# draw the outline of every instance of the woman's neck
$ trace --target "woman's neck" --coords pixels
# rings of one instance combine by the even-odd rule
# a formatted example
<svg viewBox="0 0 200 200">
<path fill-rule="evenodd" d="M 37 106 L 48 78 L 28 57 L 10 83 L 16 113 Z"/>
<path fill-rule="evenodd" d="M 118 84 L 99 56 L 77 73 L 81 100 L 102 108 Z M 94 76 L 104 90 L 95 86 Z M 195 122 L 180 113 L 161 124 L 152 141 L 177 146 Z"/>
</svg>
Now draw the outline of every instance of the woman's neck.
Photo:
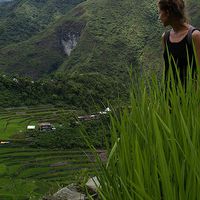
<svg viewBox="0 0 200 200">
<path fill-rule="evenodd" d="M 182 23 L 178 21 L 176 21 L 174 20 L 171 24 L 172 27 L 175 34 L 185 30 L 185 31 L 189 29 L 189 24 L 185 22 L 183 23 Z"/>
</svg>

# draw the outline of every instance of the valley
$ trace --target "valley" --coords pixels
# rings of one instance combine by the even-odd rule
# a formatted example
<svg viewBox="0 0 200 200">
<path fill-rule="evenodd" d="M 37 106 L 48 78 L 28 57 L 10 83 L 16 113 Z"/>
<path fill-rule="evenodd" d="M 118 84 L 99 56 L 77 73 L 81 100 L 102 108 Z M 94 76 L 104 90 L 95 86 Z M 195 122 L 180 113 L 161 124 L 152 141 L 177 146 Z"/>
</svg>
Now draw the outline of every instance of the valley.
<svg viewBox="0 0 200 200">
<path fill-rule="evenodd" d="M 129 131 L 136 144 L 131 151 L 125 149 L 121 157 L 124 162 L 124 155 L 130 156 L 125 162 L 132 160 L 132 153 L 136 152 L 141 155 L 147 138 L 142 132 L 149 133 L 150 127 L 154 128 L 157 118 L 159 126 L 164 125 L 163 130 L 170 130 L 157 115 L 149 114 L 149 106 L 162 116 L 159 101 L 159 91 L 157 87 L 158 97 L 156 107 L 154 103 L 148 104 L 148 98 L 154 102 L 156 96 L 151 97 L 146 89 L 142 90 L 143 99 L 131 103 L 130 90 L 138 84 L 138 79 L 151 77 L 152 74 L 161 79 L 163 68 L 161 36 L 165 30 L 159 22 L 156 1 L 152 0 L 26 0 L 0 0 L 0 152 L 0 200 L 37 200 L 46 195 L 51 195 L 59 189 L 72 183 L 83 184 L 86 178 L 97 174 L 101 175 L 101 171 L 95 159 L 94 155 L 89 146 L 96 148 L 99 155 L 109 147 L 112 154 L 111 158 L 117 158 L 115 152 L 119 144 L 120 120 L 124 118 L 130 126 L 127 132 L 122 122 L 122 136 L 129 145 L 129 139 L 126 135 Z M 187 4 L 189 19 L 194 26 L 200 28 L 200 1 L 194 0 L 187 0 Z M 47 131 L 40 130 L 40 124 L 52 125 L 53 128 Z M 114 114 L 115 120 L 104 110 L 110 106 Z M 155 181 L 161 175 L 156 171 L 159 165 L 152 166 L 155 171 Z M 126 173 L 134 171 L 130 165 L 122 174 L 127 177 Z M 156 118 L 149 126 L 150 121 L 146 113 Z M 117 112 L 125 107 L 125 117 Z M 116 165 L 119 160 L 111 160 L 111 167 Z M 143 166 L 139 160 L 142 156 L 138 156 L 138 166 Z M 142 173 L 142 167 L 138 167 L 138 174 Z M 138 134 L 138 138 L 132 132 L 133 128 Z M 141 144 L 141 150 L 137 142 L 139 137 Z M 136 120 L 134 112 L 138 112 L 138 117 Z M 152 139 L 155 133 L 152 128 Z M 123 169 L 123 163 L 118 169 Z M 125 185 L 120 181 L 121 187 Z M 160 180 L 155 184 L 160 185 Z M 189 186 L 188 192 L 193 187 Z M 133 118 L 129 121 L 129 115 Z M 113 135 L 110 134 L 113 127 Z M 119 191 L 118 185 L 115 190 Z M 32 126 L 32 130 L 27 129 Z M 130 143 L 131 148 L 134 143 Z M 112 177 L 108 176 L 112 182 Z"/>
<path fill-rule="evenodd" d="M 8 108 L 0 110 L 0 164 L 0 199 L 4 199 L 8 200 L 13 199 L 19 200 L 32 199 L 37 200 L 42 197 L 49 195 L 51 195 L 63 186 L 73 183 L 81 183 L 87 177 L 93 176 L 98 168 L 94 153 L 89 149 L 84 138 L 80 133 L 78 122 L 78 113 L 82 113 L 74 110 L 69 110 L 64 107 L 56 107 L 52 105 L 40 105 L 42 106 L 26 107 Z M 90 136 L 94 138 L 92 143 L 101 149 L 102 134 L 98 136 L 96 127 L 101 127 L 95 123 L 97 122 L 87 122 L 87 124 L 94 123 L 96 124 L 87 129 L 87 125 L 84 125 Z M 51 130 L 38 130 L 38 124 L 43 122 L 50 123 L 56 128 Z M 29 125 L 37 127 L 31 130 L 27 129 Z M 98 153 L 101 154 L 104 150 L 99 150 Z"/>
</svg>

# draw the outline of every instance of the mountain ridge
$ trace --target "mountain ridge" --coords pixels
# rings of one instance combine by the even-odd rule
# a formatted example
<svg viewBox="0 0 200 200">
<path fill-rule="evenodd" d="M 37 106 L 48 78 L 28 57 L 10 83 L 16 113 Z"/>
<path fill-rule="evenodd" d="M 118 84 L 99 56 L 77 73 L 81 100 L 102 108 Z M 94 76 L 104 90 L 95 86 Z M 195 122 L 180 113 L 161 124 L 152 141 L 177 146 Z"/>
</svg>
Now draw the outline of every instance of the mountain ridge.
<svg viewBox="0 0 200 200">
<path fill-rule="evenodd" d="M 135 68 L 142 66 L 147 70 L 156 70 L 161 67 L 162 63 L 161 58 L 162 57 L 161 50 L 160 38 L 164 29 L 158 20 L 157 7 L 156 3 L 152 0 L 145 1 L 127 0 L 123 1 L 119 0 L 109 0 L 97 1 L 89 0 L 78 4 L 46 28 L 41 32 L 37 33 L 33 38 L 13 44 L 0 48 L 0 68 L 4 71 L 12 72 L 31 76 L 35 78 L 41 77 L 52 72 L 73 74 L 92 73 L 101 73 L 105 75 L 125 79 L 127 79 L 127 75 L 131 65 Z M 200 3 L 190 0 L 188 2 L 190 14 L 192 12 L 192 20 L 195 26 L 200 26 L 199 21 L 199 17 L 197 13 Z M 75 42 L 77 46 L 73 46 L 70 56 L 66 55 L 62 41 L 68 42 L 66 38 L 73 37 L 76 31 L 78 29 L 77 37 Z M 65 35 L 60 34 L 61 30 Z M 13 59 L 9 60 L 10 55 Z"/>
</svg>

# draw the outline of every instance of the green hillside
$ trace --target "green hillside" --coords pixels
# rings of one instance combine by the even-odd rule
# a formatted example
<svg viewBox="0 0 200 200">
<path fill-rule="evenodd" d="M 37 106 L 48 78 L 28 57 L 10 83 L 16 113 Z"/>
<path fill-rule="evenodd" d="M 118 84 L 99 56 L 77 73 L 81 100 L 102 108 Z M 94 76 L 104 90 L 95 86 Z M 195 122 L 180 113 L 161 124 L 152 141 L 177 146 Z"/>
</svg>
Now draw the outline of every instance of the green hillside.
<svg viewBox="0 0 200 200">
<path fill-rule="evenodd" d="M 156 5 L 153 5 L 152 13 L 141 14 L 141 11 L 144 6 L 148 7 L 150 2 L 146 3 L 141 2 L 139 3 L 132 1 L 115 1 L 88 1 L 75 8 L 72 12 L 56 22 L 49 28 L 38 34 L 34 37 L 23 42 L 2 47 L 0 50 L 0 65 L 2 70 L 4 71 L 29 75 L 33 77 L 40 77 L 41 75 L 49 73 L 59 68 L 60 71 L 77 71 L 81 73 L 84 72 L 99 72 L 109 76 L 112 75 L 122 77 L 121 73 L 127 72 L 129 64 L 138 65 L 138 64 L 142 58 L 143 51 L 146 50 L 145 46 L 148 34 L 151 38 L 152 37 L 149 33 L 151 29 L 152 19 L 157 21 L 156 9 Z M 78 32 L 80 39 L 76 48 L 69 57 L 64 54 L 63 48 L 61 41 L 63 34 L 69 34 L 69 33 Z M 135 16 L 142 16 L 136 18 Z"/>
<path fill-rule="evenodd" d="M 159 61 L 158 54 L 156 55 L 154 51 L 158 52 L 160 49 L 160 45 L 157 39 L 160 35 L 162 31 L 157 19 L 156 3 L 152 0 L 145 1 L 127 0 L 123 1 L 117 0 L 100 0 L 98 1 L 88 1 L 84 8 L 87 10 L 87 24 L 78 47 L 74 51 L 70 58 L 64 62 L 60 69 L 61 70 L 73 72 L 77 71 L 81 73 L 92 72 L 99 72 L 109 76 L 123 78 L 124 74 L 126 74 L 129 69 L 130 65 L 136 66 L 140 66 L 141 63 L 145 61 L 145 57 L 148 56 L 148 60 Z M 78 58 L 81 62 L 76 62 Z"/>
<path fill-rule="evenodd" d="M 154 68 L 161 63 L 161 52 L 160 37 L 164 29 L 158 20 L 156 1 L 150 0 L 146 1 L 126 0 L 90 0 L 80 3 L 80 0 L 66 1 L 48 0 L 40 1 L 36 0 L 32 1 L 18 0 L 5 4 L 4 8 L 1 7 L 0 24 L 0 67 L 3 71 L 28 75 L 37 78 L 57 70 L 71 74 L 72 72 L 85 73 L 97 72 L 109 76 L 123 78 L 127 72 L 130 65 L 137 66 L 143 66 L 149 69 Z M 200 26 L 200 18 L 198 14 L 198 10 L 200 3 L 194 0 L 188 0 L 189 10 L 192 16 L 193 25 Z M 76 37 L 77 46 L 70 56 L 66 55 L 62 41 L 68 42 L 69 35 Z M 69 11 L 74 5 L 78 5 L 73 10 Z"/>
<path fill-rule="evenodd" d="M 193 0 L 188 0 L 189 12 L 189 17 L 193 24 L 199 28 L 200 28 L 200 17 L 199 12 L 200 6 L 200 2 L 196 0 L 197 1 Z"/>
<path fill-rule="evenodd" d="M 32 36 L 43 30 L 51 23 L 55 21 L 65 14 L 71 9 L 78 4 L 84 0 L 72 0 L 68 1 L 62 0 L 13 0 L 13 1 L 5 3 L 0 6 L 0 47 L 4 47 L 6 45 L 27 40 Z"/>
<path fill-rule="evenodd" d="M 60 40 L 52 34 L 48 35 L 46 29 L 49 25 L 54 23 L 71 9 L 81 2 L 83 0 L 72 0 L 68 1 L 60 0 L 44 0 L 40 1 L 36 0 L 15 0 L 12 2 L 8 2 L 0 6 L 0 50 L 1 54 L 0 59 L 0 68 L 4 71 L 14 73 L 24 74 L 29 75 L 33 77 L 38 77 L 42 74 L 46 74 L 57 69 L 62 62 L 63 56 L 60 46 Z M 31 39 L 34 35 L 37 39 Z M 38 34 L 43 31 L 43 34 Z"/>
<path fill-rule="evenodd" d="M 128 98 L 128 92 L 127 88 L 125 84 L 119 85 L 118 79 L 113 79 L 102 75 L 97 73 L 93 73 L 93 74 L 69 76 L 64 75 L 62 76 L 52 76 L 48 78 L 42 80 L 32 81 L 30 78 L 18 77 L 15 78 L 3 75 L 0 75 L 0 107 L 6 108 L 9 107 L 30 106 L 30 105 L 34 106 L 44 104 L 51 104 L 59 106 L 67 106 L 71 109 L 87 110 L 89 111 L 97 109 L 97 106 L 103 108 L 108 105 L 108 100 L 114 107 L 115 103 L 119 106 L 119 102 L 125 102 Z"/>
<path fill-rule="evenodd" d="M 126 96 L 127 92 L 124 88 L 128 88 L 129 72 L 131 64 L 136 72 L 136 76 L 140 76 L 142 72 L 142 68 L 149 72 L 162 69 L 162 54 L 160 38 L 164 29 L 158 19 L 157 6 L 154 0 L 137 1 L 135 0 L 88 0 L 81 3 L 78 1 L 71 1 L 45 0 L 41 1 L 17 0 L 16 1 L 7 3 L 0 7 L 1 11 L 0 18 L 0 30 L 3 30 L 3 21 L 5 26 L 5 30 L 10 31 L 5 35 L 1 31 L 0 40 L 4 42 L 4 46 L 0 46 L 0 69 L 2 73 L 9 73 L 30 76 L 35 79 L 49 76 L 48 80 L 50 80 L 53 72 L 53 77 L 60 80 L 48 88 L 57 88 L 49 90 L 47 93 L 40 93 L 40 88 L 37 86 L 33 93 L 27 92 L 29 100 L 25 100 L 23 91 L 15 88 L 3 90 L 1 105 L 7 104 L 11 106 L 13 101 L 15 101 L 14 105 L 28 105 L 45 102 L 43 103 L 63 103 L 77 106 L 90 105 L 90 102 L 101 103 L 107 99 L 112 101 L 120 96 Z M 15 32 L 8 27 L 19 18 L 12 18 L 13 15 L 30 17 L 30 13 L 33 14 L 31 23 L 22 21 L 26 27 L 31 27 L 31 24 L 38 27 L 35 21 L 42 26 L 34 32 L 31 28 L 25 29 L 29 34 L 24 33 L 21 26 L 13 26 L 16 30 Z M 188 0 L 189 12 L 191 16 L 191 21 L 194 26 L 200 27 L 200 16 L 197 14 L 200 7 L 200 2 L 193 0 Z M 3 37 L 9 38 L 11 35 L 12 41 L 8 39 L 4 40 Z M 59 88 L 62 81 L 62 89 Z M 4 100 L 9 98 L 9 102 Z"/>
<path fill-rule="evenodd" d="M 153 0 L 138 1 L 134 0 L 103 0 L 95 1 L 90 0 L 85 7 L 88 13 L 87 24 L 78 47 L 75 50 L 69 59 L 62 65 L 61 69 L 68 71 L 68 70 L 81 72 L 81 73 L 98 71 L 102 73 L 121 77 L 121 73 L 126 72 L 127 68 L 125 68 L 131 64 L 134 66 L 142 66 L 148 69 L 153 68 L 160 64 L 161 52 L 160 38 L 162 33 L 164 30 L 158 19 L 157 8 L 156 2 Z M 200 27 L 200 17 L 198 14 L 200 3 L 194 0 L 188 2 L 189 12 L 192 16 L 191 20 L 194 25 Z M 80 61 L 77 64 L 77 59 Z"/>
</svg>

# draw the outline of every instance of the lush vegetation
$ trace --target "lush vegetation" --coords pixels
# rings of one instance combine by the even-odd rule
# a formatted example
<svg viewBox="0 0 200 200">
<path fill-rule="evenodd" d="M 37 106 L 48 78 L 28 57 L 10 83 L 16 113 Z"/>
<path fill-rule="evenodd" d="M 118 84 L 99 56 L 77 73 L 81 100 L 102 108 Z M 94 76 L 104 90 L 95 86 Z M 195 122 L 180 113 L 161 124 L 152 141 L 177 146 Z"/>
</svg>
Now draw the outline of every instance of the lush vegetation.
<svg viewBox="0 0 200 200">
<path fill-rule="evenodd" d="M 61 188 L 73 182 L 82 184 L 82 179 L 93 175 L 98 167 L 95 161 L 94 153 L 89 150 L 85 139 L 87 138 L 96 148 L 103 149 L 105 145 L 106 134 L 109 133 L 110 125 L 109 115 L 102 115 L 98 120 L 84 121 L 82 122 L 78 120 L 78 116 L 88 114 L 84 111 L 78 110 L 71 110 L 67 107 L 48 105 L 44 105 L 28 107 L 2 108 L 0 112 L 0 187 L 0 199 L 13 200 L 21 200 L 30 199 L 37 200 L 45 195 L 51 195 Z M 49 131 L 38 131 L 38 122 L 50 122 L 57 129 Z M 36 130 L 27 130 L 27 125 L 36 125 Z M 83 135 L 82 132 L 84 130 L 88 133 Z M 103 152 L 101 149 L 99 153 Z"/>
<path fill-rule="evenodd" d="M 96 1 L 90 0 L 80 3 L 80 1 L 27 1 L 17 0 L 13 2 L 8 2 L 0 7 L 0 40 L 3 42 L 0 48 L 0 67 L 3 72 L 9 72 L 17 74 L 24 74 L 36 78 L 56 72 L 62 74 L 63 82 L 68 86 L 63 86 L 61 82 L 55 84 L 54 89 L 46 90 L 46 88 L 34 90 L 34 97 L 22 87 L 25 91 L 24 94 L 15 87 L 8 89 L 4 89 L 1 98 L 1 105 L 7 106 L 32 105 L 30 104 L 59 102 L 74 105 L 91 104 L 91 95 L 95 102 L 102 102 L 102 99 L 114 99 L 118 98 L 118 94 L 123 97 L 128 92 L 127 85 L 129 78 L 130 65 L 132 65 L 139 77 L 142 73 L 141 65 L 150 73 L 161 69 L 161 53 L 160 37 L 163 31 L 162 27 L 158 20 L 157 9 L 155 1 L 151 0 L 146 1 L 118 0 L 100 0 Z M 78 32 L 81 36 L 75 49 L 69 57 L 64 54 L 63 47 L 61 43 L 62 36 L 71 32 Z M 193 0 L 188 1 L 189 13 L 192 13 L 192 24 L 198 27 L 200 22 L 198 11 L 200 3 Z M 48 83 L 48 89 L 52 87 L 53 83 Z M 27 34 L 22 30 L 25 25 Z M 59 88 L 56 92 L 55 93 L 55 87 Z M 51 95 L 45 92 L 50 91 Z M 26 20 L 27 16 L 31 20 Z M 37 91 L 42 93 L 38 95 Z M 76 5 L 75 9 L 71 9 Z M 27 100 L 23 97 L 26 96 Z"/>
<path fill-rule="evenodd" d="M 115 77 L 126 80 L 130 64 L 134 66 L 139 66 L 145 61 L 146 57 L 153 58 L 154 62 L 160 62 L 160 59 L 155 60 L 155 57 L 161 49 L 159 40 L 162 30 L 157 18 L 157 11 L 156 4 L 151 0 L 147 2 L 138 2 L 129 0 L 123 1 L 96 1 L 94 2 L 90 0 L 78 5 L 77 7 L 63 17 L 47 28 L 41 33 L 37 34 L 35 33 L 33 37 L 27 40 L 14 44 L 12 42 L 7 46 L 3 45 L 0 51 L 0 64 L 2 69 L 6 71 L 29 75 L 33 77 L 39 77 L 57 70 L 64 71 L 70 75 L 72 71 L 78 73 L 98 72 L 105 75 Z M 70 57 L 65 56 L 61 42 L 62 36 L 61 32 L 70 31 L 68 30 L 80 32 L 81 36 L 77 46 Z M 33 4 L 28 1 L 19 7 L 17 3 L 17 10 L 21 10 L 22 13 L 26 13 L 26 4 Z M 17 37 L 21 37 L 24 32 L 19 30 Z M 48 18 L 52 17 L 52 13 L 50 12 Z M 35 10 L 39 12 L 37 8 L 37 2 Z M 12 35 L 16 33 L 11 30 Z M 12 55 L 12 60 L 8 58 Z M 31 29 L 30 34 L 34 33 Z M 10 22 L 8 17 L 5 18 Z M 86 24 L 85 28 L 82 24 Z M 59 4 L 56 1 L 55 5 Z M 8 38 L 5 33 L 5 38 Z"/>
<path fill-rule="evenodd" d="M 78 4 L 82 2 L 82 0 L 73 0 L 67 1 L 59 0 L 44 0 L 40 1 L 36 0 L 27 1 L 21 0 L 14 0 L 0 5 L 0 47 L 3 47 L 9 44 L 15 43 L 19 42 L 24 41 L 35 35 L 43 30 L 52 23 L 61 17 Z"/>
<path fill-rule="evenodd" d="M 62 184 L 68 184 L 68 180 L 72 181 L 77 171 L 96 165 L 92 157 L 92 165 L 79 151 L 55 150 L 59 148 L 86 147 L 80 131 L 84 129 L 88 134 L 87 141 L 97 147 L 102 147 L 104 143 L 104 136 L 109 130 L 109 124 L 105 125 L 105 130 L 101 129 L 108 120 L 88 122 L 80 125 L 75 122 L 72 116 L 100 111 L 110 103 L 115 107 L 120 107 L 127 102 L 130 82 L 129 73 L 131 64 L 137 78 L 144 74 L 140 66 L 144 67 L 148 75 L 161 64 L 161 52 L 160 37 L 163 30 L 158 20 L 156 4 L 153 0 L 138 1 L 134 0 L 89 0 L 85 1 L 29 0 L 18 0 L 0 5 L 0 67 L 2 71 L 0 79 L 0 102 L 1 110 L 0 123 L 1 139 L 14 139 L 21 142 L 20 146 L 13 143 L 0 146 L 0 182 L 0 199 L 11 199 L 16 198 L 20 200 L 30 198 L 37 199 L 52 187 L 54 191 L 59 187 L 55 180 Z M 98 175 L 102 186 L 100 191 L 101 199 L 157 199 L 192 199 L 198 199 L 197 192 L 200 184 L 199 179 L 199 123 L 199 95 L 198 88 L 194 87 L 192 82 L 188 83 L 186 92 L 180 85 L 175 89 L 174 84 L 168 85 L 168 89 L 155 79 L 142 83 L 132 92 L 130 102 L 131 106 L 112 119 L 112 131 L 107 144 L 110 155 L 106 166 L 101 166 L 103 173 Z M 61 44 L 62 34 L 68 34 L 68 30 L 79 33 L 80 37 L 77 45 L 69 58 L 65 55 Z M 57 130 L 53 132 L 24 132 L 27 124 L 36 124 L 43 120 L 52 122 L 58 125 Z M 198 13 L 200 3 L 194 0 L 188 0 L 189 11 L 192 15 L 193 25 L 200 27 L 200 19 Z M 28 140 L 31 147 L 24 144 L 24 139 Z M 21 77 L 22 73 L 34 78 Z M 22 196 L 17 196 L 20 189 Z M 17 109 L 13 106 L 24 106 Z M 6 72 L 12 73 L 9 77 Z M 94 168 L 90 171 L 93 175 Z M 36 106 L 43 104 L 40 108 Z M 11 107 L 6 110 L 2 108 Z"/>
<path fill-rule="evenodd" d="M 101 199 L 118 200 L 124 199 L 135 200 L 141 199 L 156 200 L 185 200 L 189 199 L 192 200 L 199 199 L 200 175 L 200 164 L 199 160 L 200 140 L 200 126 L 199 103 L 200 95 L 199 90 L 200 78 L 193 80 L 191 70 L 188 72 L 188 78 L 186 87 L 182 85 L 179 78 L 176 82 L 172 75 L 172 71 L 170 71 L 168 80 L 160 82 L 154 77 L 149 81 L 141 80 L 139 85 L 132 90 L 131 94 L 130 103 L 131 107 L 122 111 L 120 117 L 113 117 L 112 123 L 111 140 L 111 145 L 108 145 L 109 156 L 106 166 L 101 164 L 103 173 L 99 175 L 101 184 L 100 193 Z"/>
<path fill-rule="evenodd" d="M 70 183 L 80 181 L 83 175 L 92 175 L 97 167 L 96 163 L 94 161 L 95 159 L 93 155 L 90 150 L 85 149 L 85 150 L 80 149 L 74 150 L 53 150 L 38 148 L 31 148 L 25 145 L 9 144 L 11 145 L 0 145 L 1 150 L 0 153 L 0 199 L 9 200 L 24 200 L 28 199 L 37 200 L 45 195 L 49 195 L 54 193 L 58 190 Z"/>
<path fill-rule="evenodd" d="M 0 62 L 0 68 L 7 72 L 23 74 L 38 78 L 43 74 L 48 74 L 57 69 L 62 62 L 64 57 L 63 46 L 62 48 L 60 35 L 62 31 L 63 24 L 59 27 L 53 25 L 65 14 L 82 1 L 78 0 L 63 1 L 59 0 L 42 0 L 44 1 L 32 0 L 27 1 L 21 0 L 15 0 L 1 5 L 0 8 L 0 47 L 1 51 Z M 50 24 L 54 27 L 52 32 L 49 28 Z"/>
<path fill-rule="evenodd" d="M 79 111 L 70 109 L 67 107 L 61 107 L 63 106 L 57 107 L 49 104 L 45 104 L 47 105 L 43 105 L 30 107 L 24 106 L 26 107 L 18 107 L 2 108 L 0 112 L 0 139 L 3 140 L 10 139 L 14 137 L 16 138 L 14 139 L 20 139 L 24 140 L 24 134 L 26 131 L 28 125 L 34 125 L 37 127 L 38 123 L 45 122 L 50 122 L 59 126 L 59 125 L 70 123 L 72 116 L 75 121 L 75 117 L 79 115 L 81 113 L 83 113 L 83 111 Z"/>
<path fill-rule="evenodd" d="M 151 0 L 138 2 L 130 0 L 120 1 L 119 0 L 95 1 L 90 0 L 81 4 L 77 1 L 71 1 L 64 7 L 64 1 L 46 2 L 29 1 L 16 3 L 14 8 L 2 12 L 2 20 L 7 20 L 4 25 L 5 27 L 1 35 L 3 41 L 7 40 L 11 42 L 9 46 L 3 45 L 0 51 L 1 68 L 4 70 L 19 73 L 24 73 L 36 77 L 49 73 L 58 69 L 69 74 L 73 72 L 79 73 L 98 72 L 105 75 L 115 77 L 126 80 L 128 69 L 131 63 L 134 67 L 143 65 L 147 69 L 152 70 L 150 66 L 153 66 L 154 71 L 161 61 L 160 49 L 161 51 L 160 38 L 163 31 L 162 27 L 158 20 L 157 9 L 155 1 Z M 69 58 L 64 55 L 63 48 L 60 43 L 61 37 L 61 32 L 66 30 L 76 31 L 80 31 L 81 35 L 78 45 Z M 38 22 L 33 25 L 41 29 L 37 23 L 43 24 L 45 20 L 49 20 L 47 24 L 53 21 L 55 22 L 51 26 L 44 29 L 42 33 L 36 34 L 23 20 L 26 20 L 25 14 L 28 7 L 31 11 L 33 20 Z M 18 16 L 19 10 L 23 15 L 23 19 L 19 20 L 34 37 L 27 36 L 23 36 L 23 31 L 19 30 L 19 34 L 12 30 L 18 30 L 21 26 L 14 21 L 18 19 L 11 17 L 13 21 L 12 29 L 8 28 L 11 23 L 10 18 L 4 12 L 11 14 L 14 12 Z M 199 21 L 198 9 L 200 4 L 195 0 L 188 1 L 189 11 L 192 15 L 191 19 L 194 26 L 200 26 Z M 5 33 L 5 28 L 9 30 L 13 39 L 13 33 L 17 37 L 22 37 L 26 41 L 15 44 L 9 38 L 9 34 Z M 78 4 L 76 8 L 72 10 L 61 10 L 64 8 L 68 9 L 72 8 L 71 4 Z M 65 16 L 58 19 L 55 15 L 61 16 L 67 12 Z M 43 15 L 49 15 L 44 18 Z M 78 30 L 83 28 L 84 31 Z M 83 24 L 86 24 L 85 29 Z"/>
<path fill-rule="evenodd" d="M 108 102 L 119 105 L 127 99 L 128 93 L 127 89 L 129 86 L 125 84 L 118 85 L 118 80 L 103 76 L 97 73 L 87 74 L 79 76 L 61 76 L 57 75 L 46 79 L 35 81 L 29 78 L 25 78 L 17 76 L 10 77 L 2 75 L 1 74 L 0 85 L 1 92 L 0 97 L 0 106 L 5 108 L 6 107 L 28 106 L 32 105 L 45 104 L 50 104 L 60 106 L 66 106 L 71 110 L 75 109 L 82 110 L 90 110 L 91 112 L 96 109 L 97 105 L 101 109 L 108 105 Z"/>
<path fill-rule="evenodd" d="M 91 144 L 97 148 L 105 148 L 105 139 L 109 134 L 109 119 L 107 116 L 104 124 L 102 120 L 98 120 L 82 123 L 84 124 L 75 125 L 71 127 L 63 126 L 61 127 L 57 127 L 55 131 L 50 131 L 45 132 L 37 131 L 27 132 L 26 137 L 30 141 L 30 145 L 33 147 L 59 148 L 66 149 L 71 149 L 80 147 L 81 148 L 88 148 L 88 144 L 84 141 L 84 137 L 85 137 L 89 140 Z M 87 132 L 87 135 L 83 135 L 82 133 L 83 129 Z"/>
</svg>

